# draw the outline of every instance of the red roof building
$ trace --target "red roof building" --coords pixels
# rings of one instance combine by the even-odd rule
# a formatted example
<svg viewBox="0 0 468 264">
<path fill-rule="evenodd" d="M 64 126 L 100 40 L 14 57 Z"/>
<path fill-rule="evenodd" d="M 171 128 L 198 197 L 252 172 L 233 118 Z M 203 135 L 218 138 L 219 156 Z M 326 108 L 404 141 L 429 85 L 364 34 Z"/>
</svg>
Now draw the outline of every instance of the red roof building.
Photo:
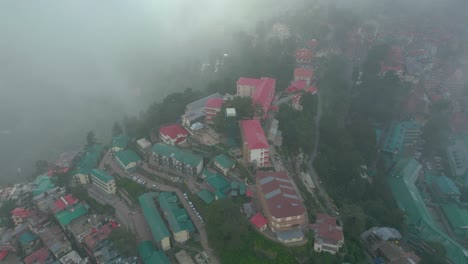
<svg viewBox="0 0 468 264">
<path fill-rule="evenodd" d="M 311 84 L 313 79 L 314 73 L 312 68 L 296 68 L 294 71 L 294 81 L 305 81 L 308 87 Z"/>
<path fill-rule="evenodd" d="M 270 167 L 269 154 L 269 145 L 259 120 L 241 120 L 240 123 L 242 142 L 243 140 L 243 155 L 246 162 L 253 163 L 258 167 Z"/>
<path fill-rule="evenodd" d="M 224 100 L 220 98 L 211 98 L 209 99 L 208 99 L 205 105 L 204 111 L 205 115 L 205 122 L 209 124 L 211 124 L 215 121 L 213 120 L 217 113 L 221 111 L 221 108 L 224 102 Z"/>
<path fill-rule="evenodd" d="M 381 67 L 381 74 L 383 74 L 388 71 L 393 71 L 398 74 L 402 74 L 404 63 L 403 54 L 402 56 L 401 48 L 398 46 L 394 46 L 390 48 L 390 49 L 385 60 L 380 63 Z"/>
<path fill-rule="evenodd" d="M 108 238 L 112 231 L 113 230 L 119 226 L 116 222 L 112 221 L 109 221 L 109 222 L 105 224 L 98 228 L 93 228 L 90 234 L 86 235 L 83 239 L 83 242 L 85 246 L 85 249 L 92 259 L 94 251 L 99 244 L 104 240 Z"/>
<path fill-rule="evenodd" d="M 260 84 L 256 87 L 252 95 L 252 103 L 260 105 L 263 111 L 263 118 L 266 118 L 271 104 L 274 98 L 275 94 L 275 90 L 276 80 L 271 78 L 263 78 L 259 79 L 261 80 Z"/>
<path fill-rule="evenodd" d="M 250 220 L 250 221 L 258 230 L 262 231 L 266 230 L 267 226 L 267 222 L 268 223 L 265 217 L 259 213 L 256 213 Z"/>
<path fill-rule="evenodd" d="M 52 256 L 47 248 L 44 247 L 40 249 L 29 255 L 23 259 L 23 263 L 26 264 L 40 264 L 49 263 L 49 260 L 52 260 L 53 257 Z"/>
<path fill-rule="evenodd" d="M 79 200 L 72 196 L 74 195 L 71 194 L 69 194 L 65 196 L 62 196 L 57 200 L 54 202 L 54 205 L 52 209 L 53 213 L 56 213 L 65 209 L 79 202 Z"/>
<path fill-rule="evenodd" d="M 314 231 L 315 235 L 314 244 L 314 249 L 316 252 L 320 252 L 324 251 L 332 254 L 336 254 L 340 248 L 344 243 L 344 238 L 343 231 L 341 226 L 337 225 L 337 218 L 324 214 L 316 214 L 316 222 L 309 227 Z"/>
<path fill-rule="evenodd" d="M 296 191 L 295 187 L 286 172 L 279 172 L 257 171 L 256 176 L 256 185 L 259 199 L 271 230 L 275 232 L 278 231 L 287 231 L 292 229 L 296 229 L 300 226 L 305 227 L 308 221 L 307 218 L 306 210 L 301 198 Z"/>
<path fill-rule="evenodd" d="M 27 209 L 18 207 L 11 211 L 11 217 L 13 221 L 15 226 L 20 224 L 23 223 L 26 218 L 30 217 L 31 214 Z"/>
<path fill-rule="evenodd" d="M 188 133 L 181 125 L 175 124 L 172 125 L 164 126 L 160 128 L 160 138 L 163 143 L 170 145 L 177 145 L 185 143 L 188 136 Z"/>
<path fill-rule="evenodd" d="M 9 252 L 7 251 L 9 250 L 4 250 L 0 251 L 0 261 L 3 261 L 5 259 Z"/>
<path fill-rule="evenodd" d="M 288 93 L 295 93 L 304 90 L 306 87 L 307 89 L 307 82 L 303 80 L 298 80 L 300 81 L 293 81 L 289 87 L 287 88 L 285 92 Z"/>
<path fill-rule="evenodd" d="M 236 94 L 241 97 L 251 97 L 253 94 L 257 86 L 259 86 L 261 82 L 261 79 L 251 78 L 247 78 L 241 77 L 237 82 L 237 92 Z"/>
<path fill-rule="evenodd" d="M 312 53 L 309 49 L 303 49 L 305 48 L 296 50 L 296 61 L 299 63 L 310 63 L 312 59 L 313 56 Z"/>
<path fill-rule="evenodd" d="M 312 39 L 308 41 L 308 45 L 310 49 L 315 49 L 318 45 L 318 41 L 316 39 Z"/>
</svg>

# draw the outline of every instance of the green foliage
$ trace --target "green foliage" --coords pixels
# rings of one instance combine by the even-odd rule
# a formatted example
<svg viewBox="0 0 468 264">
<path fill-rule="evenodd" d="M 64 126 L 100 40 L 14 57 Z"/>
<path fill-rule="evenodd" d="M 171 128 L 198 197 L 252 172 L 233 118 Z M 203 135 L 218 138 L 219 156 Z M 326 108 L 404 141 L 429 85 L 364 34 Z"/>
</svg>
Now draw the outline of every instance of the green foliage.
<svg viewBox="0 0 468 264">
<path fill-rule="evenodd" d="M 139 184 L 127 178 L 122 178 L 124 179 L 118 179 L 116 182 L 118 188 L 122 189 L 129 195 L 132 200 L 132 201 L 136 202 L 139 196 L 145 193 L 146 192 L 146 188 Z"/>
<path fill-rule="evenodd" d="M 214 127 L 216 131 L 223 132 L 226 130 L 227 126 L 225 112 L 226 108 L 235 108 L 238 119 L 252 119 L 257 112 L 256 111 L 258 108 L 254 106 L 250 97 L 234 97 L 234 100 L 226 101 L 223 105 L 220 112 L 218 112 L 214 119 Z"/>
<path fill-rule="evenodd" d="M 123 131 L 122 127 L 119 122 L 115 122 L 112 129 L 112 135 L 115 136 L 121 135 L 123 132 Z"/>
<path fill-rule="evenodd" d="M 48 161 L 44 160 L 37 160 L 35 164 L 35 176 L 40 175 L 41 175 L 47 172 L 49 164 L 48 165 Z"/>
<path fill-rule="evenodd" d="M 448 143 L 448 138 L 450 131 L 447 114 L 444 112 L 433 113 L 422 130 L 422 138 L 425 142 L 424 149 L 424 156 L 434 155 L 440 155 L 445 152 L 444 150 Z"/>
<path fill-rule="evenodd" d="M 74 197 L 81 201 L 85 201 L 91 208 L 94 212 L 98 214 L 109 215 L 114 215 L 115 213 L 115 209 L 113 206 L 106 204 L 101 204 L 97 202 L 94 198 L 90 197 L 86 189 L 82 186 L 78 186 L 71 188 L 70 192 L 72 193 Z"/>
<path fill-rule="evenodd" d="M 137 243 L 137 238 L 135 234 L 131 232 L 130 232 L 122 227 L 120 227 L 113 230 L 112 231 L 109 237 L 109 240 L 111 240 L 116 248 L 122 256 L 136 255 Z"/>
<path fill-rule="evenodd" d="M 67 172 L 58 172 L 54 173 L 52 178 L 51 179 L 55 186 L 60 187 L 68 187 L 71 179 L 71 175 Z"/>
<path fill-rule="evenodd" d="M 0 208 L 0 218 L 2 222 L 2 225 L 10 228 L 14 226 L 14 224 L 11 218 L 11 211 L 16 208 L 16 200 L 5 200 L 2 204 Z"/>
<path fill-rule="evenodd" d="M 96 139 L 95 134 L 93 131 L 89 131 L 87 134 L 86 138 L 87 146 L 92 146 L 96 143 Z"/>
<path fill-rule="evenodd" d="M 439 243 L 433 242 L 426 242 L 426 245 L 427 244 L 432 248 L 433 252 L 420 251 L 416 253 L 421 257 L 421 263 L 428 264 L 442 264 L 447 263 L 446 256 L 446 251 L 443 245 Z"/>
</svg>

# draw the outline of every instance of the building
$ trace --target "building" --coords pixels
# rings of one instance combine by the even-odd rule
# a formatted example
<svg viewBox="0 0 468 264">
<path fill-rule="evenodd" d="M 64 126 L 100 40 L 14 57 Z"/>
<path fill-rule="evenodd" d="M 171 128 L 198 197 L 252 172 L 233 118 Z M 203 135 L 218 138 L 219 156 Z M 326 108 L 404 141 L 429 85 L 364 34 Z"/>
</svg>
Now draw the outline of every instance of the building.
<svg viewBox="0 0 468 264">
<path fill-rule="evenodd" d="M 52 263 L 53 259 L 53 257 L 50 253 L 47 248 L 44 247 L 27 256 L 23 259 L 23 263 L 26 264 L 46 263 Z"/>
<path fill-rule="evenodd" d="M 128 136 L 124 134 L 119 134 L 121 135 L 117 135 L 112 138 L 112 141 L 110 145 L 110 150 L 114 152 L 122 151 L 123 150 L 127 147 L 129 140 L 130 140 Z"/>
<path fill-rule="evenodd" d="M 89 175 L 91 170 L 98 167 L 99 160 L 101 159 L 104 147 L 100 144 L 96 144 L 92 146 L 87 146 L 85 149 L 85 154 L 81 157 L 77 163 L 75 168 L 72 172 L 73 178 L 75 183 L 82 184 L 86 184 L 90 183 Z"/>
<path fill-rule="evenodd" d="M 160 143 L 156 143 L 152 148 L 153 152 L 152 158 L 150 161 L 153 166 L 160 166 L 168 168 L 177 170 L 180 172 L 190 176 L 195 176 L 199 174 L 202 170 L 203 166 L 203 158 L 199 156 L 173 146 Z"/>
<path fill-rule="evenodd" d="M 184 250 L 181 250 L 175 254 L 176 259 L 179 264 L 195 264 L 195 263 L 188 253 Z"/>
<path fill-rule="evenodd" d="M 216 172 L 213 173 L 205 169 L 204 174 L 205 176 L 206 174 L 206 179 L 207 187 L 214 195 L 216 200 L 225 198 L 229 195 L 231 190 L 231 186 L 229 182 L 222 176 Z"/>
<path fill-rule="evenodd" d="M 89 262 L 85 259 L 82 259 L 76 251 L 71 251 L 66 255 L 59 259 L 59 262 L 63 264 L 85 264 Z"/>
<path fill-rule="evenodd" d="M 410 159 L 400 159 L 393 167 L 389 173 L 391 177 L 400 178 L 405 178 L 409 180 L 413 183 L 416 183 L 420 176 L 422 171 L 422 165 L 416 160 L 412 158 Z"/>
<path fill-rule="evenodd" d="M 263 77 L 259 79 L 247 78 L 240 78 L 237 82 L 237 96 L 244 97 L 251 97 L 253 104 L 260 106 L 263 112 L 262 118 L 265 118 L 267 115 L 275 95 L 276 80 L 271 78 Z"/>
<path fill-rule="evenodd" d="M 275 232 L 295 229 L 306 226 L 308 220 L 305 207 L 292 182 L 286 172 L 279 172 L 257 171 L 256 176 L 256 186 L 258 195 L 264 214 L 267 218 L 270 229 Z"/>
<path fill-rule="evenodd" d="M 202 123 L 204 121 L 205 113 L 204 113 L 206 102 L 210 99 L 216 98 L 221 99 L 224 97 L 222 95 L 218 93 L 214 93 L 214 94 L 208 96 L 200 99 L 191 103 L 186 106 L 185 113 L 182 117 L 182 125 L 187 128 L 191 128 L 194 124 L 198 123 Z"/>
<path fill-rule="evenodd" d="M 103 248 L 109 247 L 108 241 L 108 237 L 109 237 L 113 230 L 119 226 L 116 222 L 112 221 L 108 221 L 108 222 L 94 228 L 83 237 L 82 238 L 82 243 L 83 241 L 84 248 L 90 259 L 96 260 L 100 258 L 99 254 Z"/>
<path fill-rule="evenodd" d="M 109 175 L 103 171 L 99 169 L 93 169 L 91 172 L 92 182 L 93 184 L 103 191 L 108 194 L 115 194 L 117 189 L 116 187 L 116 183 L 113 177 Z"/>
<path fill-rule="evenodd" d="M 58 222 L 62 227 L 66 227 L 73 221 L 83 216 L 88 214 L 88 210 L 86 206 L 81 203 L 78 203 L 74 205 L 69 207 L 65 210 L 60 211 L 54 214 Z"/>
<path fill-rule="evenodd" d="M 89 174 L 85 173 L 78 173 L 73 176 L 73 179 L 75 183 L 83 185 L 91 183 L 90 179 Z"/>
<path fill-rule="evenodd" d="M 146 138 L 142 138 L 136 141 L 137 151 L 141 156 L 146 157 L 146 154 L 150 152 L 151 151 L 152 143 L 148 140 Z"/>
<path fill-rule="evenodd" d="M 337 219 L 328 215 L 324 214 L 317 214 L 315 223 L 311 225 L 311 229 L 315 232 L 314 247 L 314 251 L 319 252 L 323 251 L 328 252 L 335 255 L 344 244 L 344 237 L 342 227 L 337 223 Z"/>
<path fill-rule="evenodd" d="M 434 192 L 438 197 L 445 201 L 456 201 L 454 202 L 460 201 L 461 192 L 454 182 L 449 178 L 446 176 L 435 176 L 432 183 Z"/>
<path fill-rule="evenodd" d="M 65 195 L 65 188 L 57 187 L 53 189 L 39 195 L 33 197 L 33 202 L 42 213 L 46 214 L 50 213 L 51 210 L 54 206 L 55 201 L 57 201 L 61 196 Z"/>
<path fill-rule="evenodd" d="M 78 218 L 71 222 L 68 226 L 68 231 L 75 239 L 78 243 L 82 242 L 84 237 L 94 232 L 102 226 L 109 221 L 106 221 L 104 217 L 94 214 L 92 215 L 85 215 Z"/>
<path fill-rule="evenodd" d="M 441 204 L 441 208 L 452 230 L 458 237 L 462 238 L 466 238 L 468 235 L 468 229 L 466 228 L 468 225 L 468 209 L 461 207 L 455 203 L 450 203 L 446 204 Z"/>
<path fill-rule="evenodd" d="M 314 72 L 312 68 L 296 68 L 294 71 L 294 81 L 296 82 L 301 81 L 305 81 L 306 85 L 309 86 L 311 85 L 313 80 L 314 74 Z"/>
<path fill-rule="evenodd" d="M 221 154 L 215 157 L 213 162 L 214 166 L 218 169 L 226 176 L 230 170 L 234 169 L 236 164 L 235 161 L 230 158 L 226 155 L 225 154 Z"/>
<path fill-rule="evenodd" d="M 254 225 L 257 229 L 261 231 L 265 231 L 267 227 L 268 222 L 264 216 L 259 213 L 257 213 L 251 218 L 250 219 L 251 224 Z"/>
<path fill-rule="evenodd" d="M 151 233 L 155 242 L 157 242 L 160 248 L 165 251 L 169 250 L 171 247 L 170 239 L 170 235 L 164 221 L 159 213 L 157 208 L 155 204 L 155 200 L 158 196 L 157 193 L 151 192 L 150 193 L 146 193 L 138 197 L 139 203 L 142 209 L 145 218 L 150 228 Z"/>
<path fill-rule="evenodd" d="M 160 207 L 169 225 L 170 230 L 172 231 L 173 237 L 176 242 L 182 243 L 186 241 L 190 238 L 190 233 L 194 233 L 195 228 L 189 216 L 184 208 L 179 206 L 177 197 L 175 193 L 169 192 L 160 192 L 158 199 Z"/>
<path fill-rule="evenodd" d="M 270 167 L 269 152 L 269 146 L 263 130 L 260 124 L 259 120 L 240 120 L 241 135 L 243 146 L 242 148 L 244 160 L 249 163 L 253 163 L 257 167 Z"/>
<path fill-rule="evenodd" d="M 170 145 L 178 145 L 183 144 L 187 141 L 188 133 L 181 125 L 175 124 L 171 124 L 173 125 L 164 126 L 160 128 L 160 138 L 163 143 Z"/>
<path fill-rule="evenodd" d="M 296 50 L 295 58 L 296 56 L 296 62 L 302 64 L 307 64 L 311 63 L 313 55 L 311 51 L 308 49 L 307 49 L 304 48 Z"/>
<path fill-rule="evenodd" d="M 50 225 L 40 230 L 39 229 L 38 234 L 44 246 L 48 248 L 55 258 L 59 258 L 65 255 L 72 250 L 71 244 L 62 230 L 59 225 Z"/>
<path fill-rule="evenodd" d="M 60 172 L 64 173 L 68 172 L 70 168 L 74 165 L 75 158 L 77 157 L 78 152 L 76 151 L 72 151 L 70 152 L 65 152 L 60 155 L 54 163 L 54 165 L 53 172 Z M 49 177 L 50 175 L 51 177 L 52 173 L 48 173 Z"/>
<path fill-rule="evenodd" d="M 468 151 L 463 141 L 459 140 L 457 140 L 454 145 L 447 147 L 447 157 L 450 169 L 450 171 L 453 177 L 456 177 L 461 176 L 467 171 L 468 167 Z"/>
<path fill-rule="evenodd" d="M 140 156 L 135 152 L 131 150 L 123 150 L 125 151 L 120 151 L 115 154 L 116 160 L 125 171 L 132 172 L 135 170 L 138 164 L 141 160 Z"/>
<path fill-rule="evenodd" d="M 23 223 L 26 219 L 30 217 L 30 211 L 24 208 L 23 208 L 18 207 L 11 211 L 11 217 L 13 222 L 15 226 L 17 226 Z"/>
<path fill-rule="evenodd" d="M 302 94 L 297 94 L 295 95 L 294 95 L 291 101 L 291 104 L 292 108 L 298 111 L 302 111 L 303 107 L 301 104 L 301 102 Z"/>
<path fill-rule="evenodd" d="M 207 205 L 212 203 L 215 199 L 214 195 L 209 191 L 207 189 L 203 188 L 202 190 L 197 193 L 197 195 L 201 200 L 207 204 Z"/>
<path fill-rule="evenodd" d="M 388 227 L 374 227 L 361 234 L 361 241 L 366 250 L 370 255 L 375 263 L 381 263 L 400 264 L 402 263 L 415 264 L 419 263 L 420 260 L 418 256 L 411 252 L 407 252 L 400 246 L 398 242 L 402 237 L 398 230 Z"/>
<path fill-rule="evenodd" d="M 55 188 L 55 186 L 51 181 L 50 177 L 47 175 L 41 175 L 37 177 L 32 184 L 33 185 L 32 194 L 34 196 L 41 194 L 54 188 Z"/>
<path fill-rule="evenodd" d="M 139 244 L 138 245 L 138 250 L 140 257 L 144 264 L 152 264 L 156 263 L 161 264 L 169 264 L 171 263 L 167 257 L 164 253 L 165 252 L 157 251 L 153 244 L 149 241 L 144 241 Z"/>
<path fill-rule="evenodd" d="M 392 155 L 397 156 L 401 155 L 404 151 L 406 146 L 414 145 L 420 137 L 421 128 L 419 124 L 413 121 L 403 121 L 391 125 L 387 132 L 382 147 L 383 151 Z"/>
<path fill-rule="evenodd" d="M 57 198 L 54 198 L 57 200 L 50 206 L 51 208 L 53 213 L 56 213 L 66 209 L 69 207 L 74 205 L 78 203 L 80 201 L 71 194 L 69 194 L 65 196 L 61 196 Z"/>
<path fill-rule="evenodd" d="M 211 98 L 209 99 L 208 99 L 205 105 L 204 111 L 205 115 L 205 123 L 208 124 L 213 124 L 214 122 L 214 118 L 221 110 L 222 105 L 224 104 L 224 100 L 220 98 Z"/>
</svg>

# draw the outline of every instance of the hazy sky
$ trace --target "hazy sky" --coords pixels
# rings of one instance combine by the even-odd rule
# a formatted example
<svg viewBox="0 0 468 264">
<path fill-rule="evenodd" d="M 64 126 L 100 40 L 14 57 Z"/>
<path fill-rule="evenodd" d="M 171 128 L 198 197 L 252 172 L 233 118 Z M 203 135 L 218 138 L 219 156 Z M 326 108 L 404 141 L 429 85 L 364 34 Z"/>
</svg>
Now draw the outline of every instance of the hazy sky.
<svg viewBox="0 0 468 264">
<path fill-rule="evenodd" d="M 164 86 L 160 81 L 190 59 L 205 60 L 211 48 L 221 46 L 229 40 L 233 29 L 253 27 L 258 19 L 278 12 L 287 6 L 300 1 L 260 0 L 256 1 L 244 0 L 150 0 L 75 1 L 57 0 L 25 1 L 16 0 L 0 0 L 0 180 L 11 179 L 16 176 L 18 166 L 27 172 L 35 160 L 42 158 L 52 160 L 64 150 L 76 150 L 83 142 L 87 131 L 94 130 L 100 139 L 107 139 L 113 122 L 122 118 L 124 114 L 133 114 L 146 107 L 149 102 L 156 100 L 179 88 L 176 80 L 164 80 Z M 131 95 L 135 88 L 140 88 L 143 94 L 140 98 Z"/>
</svg>

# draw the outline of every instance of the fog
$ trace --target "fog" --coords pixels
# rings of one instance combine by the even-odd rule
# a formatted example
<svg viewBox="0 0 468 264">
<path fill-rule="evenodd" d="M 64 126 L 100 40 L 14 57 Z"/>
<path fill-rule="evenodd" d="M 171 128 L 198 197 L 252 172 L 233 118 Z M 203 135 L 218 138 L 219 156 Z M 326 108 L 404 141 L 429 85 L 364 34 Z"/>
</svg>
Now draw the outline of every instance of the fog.
<svg viewBox="0 0 468 264">
<path fill-rule="evenodd" d="M 126 115 L 133 115 L 146 108 L 149 103 L 160 99 L 169 93 L 192 86 L 190 79 L 184 79 L 183 65 L 188 61 L 203 62 L 212 48 L 222 48 L 230 39 L 234 30 L 245 29 L 255 26 L 255 21 L 263 17 L 273 15 L 292 3 L 280 1 L 227 1 L 204 0 L 200 1 L 178 0 L 151 1 L 147 0 L 131 1 L 116 0 L 110 1 L 16 1 L 0 1 L 0 180 L 7 183 L 16 180 L 18 168 L 22 168 L 22 177 L 30 176 L 36 160 L 40 159 L 53 160 L 64 151 L 79 149 L 84 142 L 87 131 L 94 130 L 101 141 L 108 141 L 112 124 Z"/>
</svg>

